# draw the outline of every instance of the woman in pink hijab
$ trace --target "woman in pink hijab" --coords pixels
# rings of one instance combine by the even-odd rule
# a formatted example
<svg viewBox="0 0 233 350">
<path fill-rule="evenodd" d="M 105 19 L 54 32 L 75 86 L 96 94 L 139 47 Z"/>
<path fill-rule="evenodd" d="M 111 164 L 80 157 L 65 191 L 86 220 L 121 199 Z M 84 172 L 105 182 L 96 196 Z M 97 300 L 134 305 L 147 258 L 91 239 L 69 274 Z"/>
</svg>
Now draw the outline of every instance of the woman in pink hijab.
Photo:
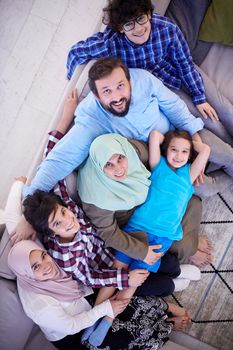
<svg viewBox="0 0 233 350">
<path fill-rule="evenodd" d="M 80 337 L 77 333 L 89 326 L 93 325 L 98 319 L 106 315 L 112 317 L 123 311 L 128 304 L 128 300 L 120 301 L 110 300 L 92 308 L 84 296 L 92 294 L 92 289 L 76 281 L 59 267 L 53 259 L 44 249 L 33 241 L 27 240 L 16 243 L 12 248 L 8 257 L 8 264 L 12 271 L 16 274 L 18 290 L 25 313 L 36 323 L 40 326 L 46 337 L 57 346 L 62 349 L 56 341 L 66 338 L 66 349 L 71 349 L 74 341 L 76 345 L 80 342 Z"/>
<path fill-rule="evenodd" d="M 118 350 L 119 348 L 126 349 L 140 349 L 142 343 L 146 346 L 152 343 L 156 345 L 155 349 L 159 349 L 168 340 L 168 336 L 172 329 L 174 323 L 165 321 L 168 306 L 162 299 L 154 297 L 133 297 L 128 306 L 129 300 L 108 300 L 92 308 L 88 301 L 92 293 L 92 289 L 75 280 L 60 268 L 42 247 L 33 241 L 29 240 L 17 242 L 12 248 L 8 257 L 8 264 L 17 277 L 18 292 L 25 312 L 35 323 L 39 325 L 48 340 L 51 342 L 59 349 L 65 350 L 69 349 L 103 349 Z M 92 347 L 87 341 L 81 342 L 81 335 L 80 331 L 92 325 L 98 320 L 105 316 L 114 317 L 119 314 L 119 315 L 114 321 L 111 329 L 108 333 L 101 347 Z"/>
</svg>

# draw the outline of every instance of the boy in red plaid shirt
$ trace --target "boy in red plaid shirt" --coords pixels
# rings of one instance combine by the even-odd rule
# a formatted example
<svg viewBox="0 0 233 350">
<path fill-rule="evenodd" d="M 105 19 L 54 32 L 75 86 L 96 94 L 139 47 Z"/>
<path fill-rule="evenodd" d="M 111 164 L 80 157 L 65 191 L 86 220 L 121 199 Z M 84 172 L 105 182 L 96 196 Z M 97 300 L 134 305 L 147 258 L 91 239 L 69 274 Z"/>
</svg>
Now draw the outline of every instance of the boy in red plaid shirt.
<svg viewBox="0 0 233 350">
<path fill-rule="evenodd" d="M 72 274 L 73 278 L 80 280 L 86 285 L 98 288 L 105 286 L 112 286 L 121 289 L 131 286 L 137 287 L 143 283 L 147 277 L 149 273 L 145 270 L 138 269 L 133 271 L 121 268 L 113 269 L 114 257 L 109 249 L 105 248 L 103 240 L 98 237 L 94 228 L 87 219 L 82 210 L 68 195 L 67 191 L 66 180 L 61 180 L 53 190 L 57 194 L 44 192 L 39 190 L 27 197 L 24 201 L 24 216 L 37 232 L 42 232 L 48 239 L 46 244 L 49 253 L 56 261 L 61 268 Z M 77 93 L 74 89 L 65 102 L 63 113 L 56 130 L 49 133 L 49 139 L 45 153 L 45 157 L 63 136 L 72 122 L 74 111 L 77 105 Z"/>
</svg>

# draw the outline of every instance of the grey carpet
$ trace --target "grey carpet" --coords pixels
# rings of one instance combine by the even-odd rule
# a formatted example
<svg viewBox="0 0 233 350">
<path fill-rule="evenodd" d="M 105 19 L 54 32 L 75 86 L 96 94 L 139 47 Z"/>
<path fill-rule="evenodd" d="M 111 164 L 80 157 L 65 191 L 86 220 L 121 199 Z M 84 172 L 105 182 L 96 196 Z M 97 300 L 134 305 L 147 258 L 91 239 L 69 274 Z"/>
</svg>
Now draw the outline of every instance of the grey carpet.
<svg viewBox="0 0 233 350">
<path fill-rule="evenodd" d="M 187 331 L 188 334 L 221 350 L 233 350 L 233 243 L 233 186 L 223 192 L 203 201 L 203 213 L 201 227 L 201 233 L 207 235 L 213 245 L 213 251 L 214 259 L 212 264 L 202 269 L 201 281 L 191 283 L 185 291 L 177 293 L 173 296 L 177 303 L 190 309 L 192 316 L 192 323 L 190 327 Z"/>
</svg>

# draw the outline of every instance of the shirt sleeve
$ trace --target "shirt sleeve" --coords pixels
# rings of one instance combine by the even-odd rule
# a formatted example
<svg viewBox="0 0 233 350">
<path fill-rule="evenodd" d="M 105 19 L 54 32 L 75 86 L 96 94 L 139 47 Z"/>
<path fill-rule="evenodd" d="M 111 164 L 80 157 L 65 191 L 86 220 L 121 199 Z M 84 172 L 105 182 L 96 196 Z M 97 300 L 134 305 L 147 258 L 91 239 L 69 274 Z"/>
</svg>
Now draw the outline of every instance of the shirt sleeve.
<svg viewBox="0 0 233 350">
<path fill-rule="evenodd" d="M 114 212 L 102 209 L 95 206 L 91 204 L 83 203 L 83 209 L 86 214 L 90 219 L 92 223 L 95 227 L 99 236 L 104 240 L 106 247 L 111 247 L 115 249 L 123 252 L 133 258 L 143 260 L 147 254 L 148 250 L 148 246 L 147 237 L 146 233 L 141 231 L 131 233 L 122 231 L 119 227 Z"/>
<path fill-rule="evenodd" d="M 93 268 L 95 269 L 91 269 L 84 263 L 87 262 L 83 260 L 78 264 L 76 264 L 76 268 L 72 275 L 76 279 L 81 280 L 84 284 L 92 287 L 99 288 L 106 286 L 107 287 L 113 287 L 117 288 L 121 290 L 129 287 L 128 280 L 128 275 L 129 271 L 125 269 L 120 268 L 116 269 L 99 269 Z"/>
<path fill-rule="evenodd" d="M 47 308 L 43 308 L 37 312 L 35 316 L 33 321 L 43 328 L 47 328 L 51 329 L 52 326 L 53 331 L 61 332 L 63 334 L 71 335 L 77 333 L 86 328 L 92 325 L 100 318 L 106 316 L 113 317 L 113 313 L 110 301 L 108 300 L 92 308 L 92 309 L 73 315 L 68 314 L 62 306 L 58 302 L 50 303 Z"/>
<path fill-rule="evenodd" d="M 109 56 L 106 44 L 106 39 L 104 38 L 105 32 L 99 32 L 94 35 L 90 37 L 83 41 L 81 41 L 72 46 L 69 52 L 67 60 L 67 79 L 71 79 L 72 76 L 77 65 L 85 64 L 86 62 L 102 57 L 107 57 Z"/>
<path fill-rule="evenodd" d="M 205 90 L 201 76 L 195 68 L 191 54 L 187 43 L 180 29 L 176 25 L 176 30 L 175 35 L 171 49 L 171 53 L 173 61 L 175 64 L 179 74 L 185 86 L 188 90 L 192 98 L 194 104 L 197 105 L 206 102 Z"/>
<path fill-rule="evenodd" d="M 22 215 L 21 199 L 23 184 L 21 181 L 15 181 L 13 184 L 9 193 L 4 213 L 6 227 L 10 235 L 12 233 L 19 221 Z"/>
<path fill-rule="evenodd" d="M 182 130 L 186 130 L 192 135 L 199 131 L 203 129 L 204 123 L 201 118 L 198 118 L 192 115 L 184 101 L 176 94 L 166 87 L 157 77 L 151 76 L 153 87 L 154 93 L 158 101 L 159 108 L 167 118 L 172 125 L 176 128 Z"/>
<path fill-rule="evenodd" d="M 128 280 L 128 270 L 120 268 L 118 269 L 112 269 L 111 267 L 113 263 L 113 256 L 107 249 L 103 247 L 103 241 L 92 232 L 89 239 L 87 234 L 82 235 L 79 233 L 79 239 L 75 240 L 72 247 L 64 247 L 57 242 L 56 238 L 49 238 L 48 244 L 49 250 L 49 254 L 55 259 L 59 266 L 67 272 L 72 274 L 73 278 L 77 279 L 87 286 L 91 286 L 96 288 L 100 288 L 104 286 L 112 286 L 121 289 L 129 287 Z"/>
<path fill-rule="evenodd" d="M 76 123 L 62 139 L 58 142 L 54 148 L 41 163 L 33 180 L 32 181 L 30 186 L 24 186 L 23 193 L 24 196 L 34 193 L 38 189 L 45 191 L 48 191 L 52 189 L 58 181 L 63 179 L 82 163 L 88 155 L 89 149 L 91 143 L 95 137 L 95 133 L 90 130 L 84 126 Z"/>
</svg>

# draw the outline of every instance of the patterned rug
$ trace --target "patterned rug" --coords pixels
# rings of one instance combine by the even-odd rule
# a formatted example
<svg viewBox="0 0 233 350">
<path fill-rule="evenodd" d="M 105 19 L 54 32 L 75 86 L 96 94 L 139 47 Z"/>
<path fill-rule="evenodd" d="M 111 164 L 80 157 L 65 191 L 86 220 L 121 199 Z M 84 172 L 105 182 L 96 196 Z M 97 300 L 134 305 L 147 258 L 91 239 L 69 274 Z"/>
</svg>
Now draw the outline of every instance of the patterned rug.
<svg viewBox="0 0 233 350">
<path fill-rule="evenodd" d="M 215 347 L 220 350 L 233 350 L 233 243 L 233 185 L 224 192 L 216 195 L 209 199 L 203 201 L 203 213 L 201 225 L 201 232 L 209 237 L 212 243 L 214 259 L 212 264 L 202 269 L 201 281 L 191 283 L 185 291 L 173 294 L 173 298 L 180 306 L 188 307 L 192 314 L 192 323 L 187 333 L 194 337 Z"/>
</svg>

